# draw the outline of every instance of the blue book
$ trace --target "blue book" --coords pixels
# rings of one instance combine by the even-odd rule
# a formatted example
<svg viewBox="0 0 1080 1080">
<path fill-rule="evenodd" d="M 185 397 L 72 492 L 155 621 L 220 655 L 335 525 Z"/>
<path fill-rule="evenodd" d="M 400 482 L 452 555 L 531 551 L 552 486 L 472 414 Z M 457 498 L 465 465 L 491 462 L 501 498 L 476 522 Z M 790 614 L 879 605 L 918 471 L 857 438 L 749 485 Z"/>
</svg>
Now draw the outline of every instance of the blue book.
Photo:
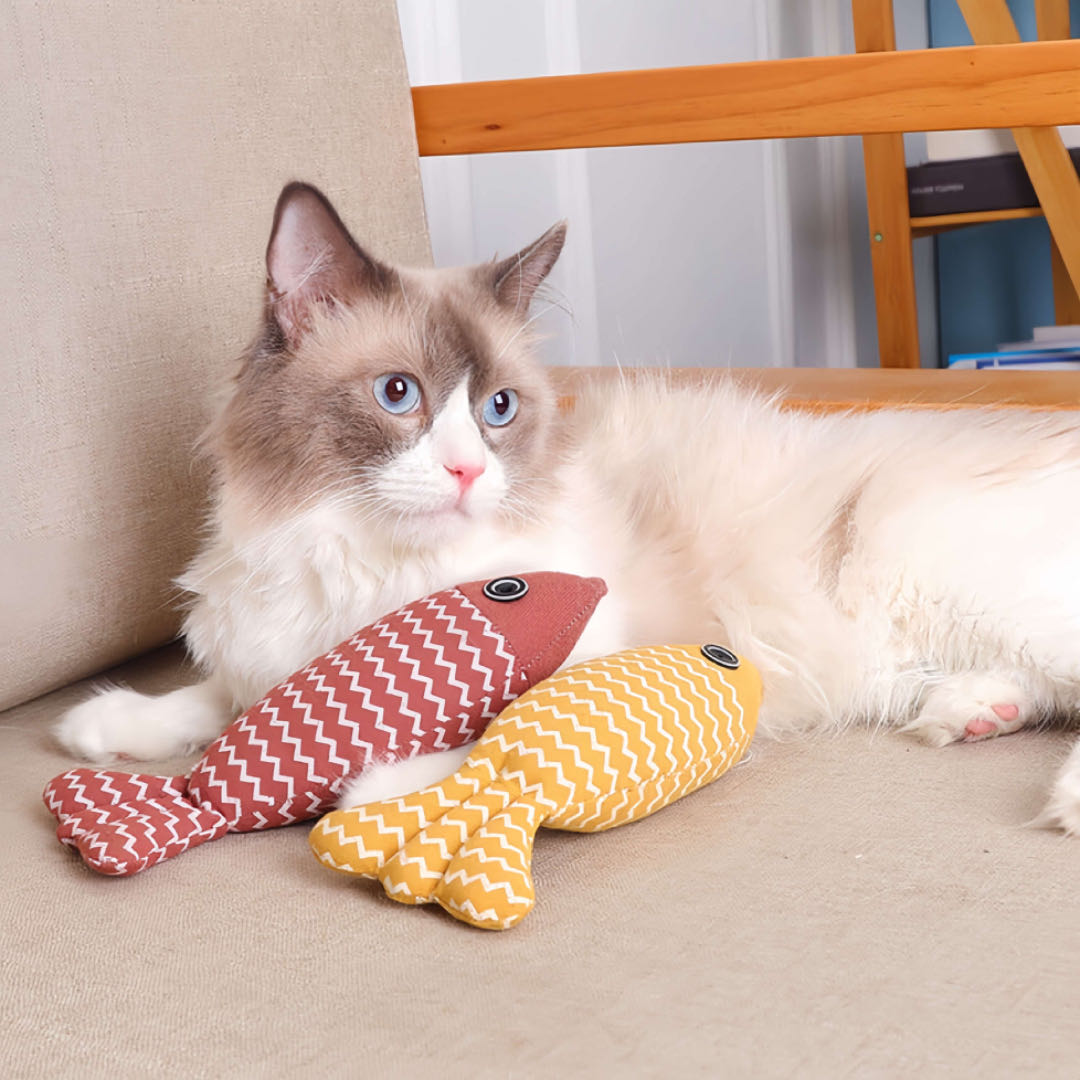
<svg viewBox="0 0 1080 1080">
<path fill-rule="evenodd" d="M 1004 351 L 998 352 L 951 354 L 948 359 L 948 369 L 953 370 L 990 370 L 994 369 L 1031 370 L 1080 370 L 1080 347 Z"/>
</svg>

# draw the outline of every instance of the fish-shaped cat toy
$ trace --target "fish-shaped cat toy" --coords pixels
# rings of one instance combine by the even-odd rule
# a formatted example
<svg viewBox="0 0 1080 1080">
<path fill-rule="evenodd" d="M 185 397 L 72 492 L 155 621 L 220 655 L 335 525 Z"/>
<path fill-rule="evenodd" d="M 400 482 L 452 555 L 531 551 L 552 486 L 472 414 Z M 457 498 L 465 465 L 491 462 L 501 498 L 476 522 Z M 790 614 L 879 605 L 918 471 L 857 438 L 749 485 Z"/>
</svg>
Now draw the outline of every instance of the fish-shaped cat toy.
<svg viewBox="0 0 1080 1080">
<path fill-rule="evenodd" d="M 486 929 L 505 929 L 521 921 L 535 903 L 530 859 L 538 826 L 588 833 L 635 821 L 716 779 L 742 757 L 754 733 L 763 688 L 757 669 L 720 645 L 664 645 L 630 650 L 565 668 L 517 698 L 491 723 L 455 776 L 421 792 L 328 814 L 311 830 L 310 844 L 323 865 L 353 876 L 378 878 L 389 897 L 406 904 L 437 903 L 457 919 Z"/>
<path fill-rule="evenodd" d="M 91 868 L 113 876 L 130 875 L 223 834 L 270 828 L 316 817 L 330 808 L 343 784 L 371 764 L 401 760 L 423 752 L 449 749 L 476 740 L 491 719 L 524 690 L 553 673 L 567 658 L 607 587 L 602 580 L 547 571 L 460 585 L 414 602 L 366 627 L 274 688 L 241 716 L 208 749 L 189 776 L 161 776 L 85 768 L 71 769 L 50 781 L 43 799 L 58 820 L 57 838 L 77 850 Z"/>
</svg>

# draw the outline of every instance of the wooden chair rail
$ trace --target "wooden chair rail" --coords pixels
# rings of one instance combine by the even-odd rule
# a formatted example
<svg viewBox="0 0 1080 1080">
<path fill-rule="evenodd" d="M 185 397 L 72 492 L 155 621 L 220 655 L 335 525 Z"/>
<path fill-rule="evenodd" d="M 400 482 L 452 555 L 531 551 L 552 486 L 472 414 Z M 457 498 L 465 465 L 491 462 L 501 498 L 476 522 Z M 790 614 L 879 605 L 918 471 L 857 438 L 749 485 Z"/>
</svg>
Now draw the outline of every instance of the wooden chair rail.
<svg viewBox="0 0 1080 1080">
<path fill-rule="evenodd" d="M 861 53 L 839 56 L 413 87 L 412 92 L 419 151 L 422 156 L 836 135 L 896 135 L 907 131 L 1046 126 L 1080 123 L 1080 39 L 895 52 L 863 41 Z M 1080 382 L 1075 373 L 958 372 L 903 369 L 918 363 L 917 344 L 900 342 L 895 357 L 881 357 L 891 368 L 848 371 L 821 369 L 745 369 L 734 373 L 744 382 L 781 395 L 792 407 L 823 411 L 893 407 L 934 409 L 983 406 L 1080 410 Z M 962 215 L 956 220 L 915 220 L 919 235 L 971 223 L 978 217 Z M 672 374 L 679 381 L 717 377 L 713 369 L 688 369 Z M 581 373 L 555 369 L 567 394 Z M 599 378 L 618 377 L 611 369 L 584 369 Z M 1041 210 L 1016 211 L 1015 217 L 1041 214 Z"/>
<path fill-rule="evenodd" d="M 1080 40 L 864 53 L 850 55 L 414 87 L 412 91 L 420 155 L 437 155 L 707 141 L 888 133 L 978 127 L 1025 127 L 1080 123 Z"/>
<path fill-rule="evenodd" d="M 995 372 L 895 369 L 818 369 L 781 368 L 753 369 L 667 368 L 666 375 L 677 383 L 691 385 L 729 377 L 763 392 L 779 394 L 787 407 L 813 412 L 868 411 L 885 408 L 932 410 L 985 407 L 1048 410 L 1080 410 L 1080 380 L 1075 372 Z M 596 367 L 551 369 L 558 391 L 569 399 L 582 379 L 618 380 L 638 378 L 651 369 Z"/>
</svg>

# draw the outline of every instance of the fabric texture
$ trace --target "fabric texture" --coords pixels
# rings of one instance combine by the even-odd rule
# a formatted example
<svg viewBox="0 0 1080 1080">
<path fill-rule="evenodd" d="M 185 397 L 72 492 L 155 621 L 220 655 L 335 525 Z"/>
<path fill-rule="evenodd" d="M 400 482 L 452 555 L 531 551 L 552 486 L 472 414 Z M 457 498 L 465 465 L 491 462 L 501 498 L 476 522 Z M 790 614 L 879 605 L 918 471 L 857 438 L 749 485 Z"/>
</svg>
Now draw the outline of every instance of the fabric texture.
<svg viewBox="0 0 1080 1080">
<path fill-rule="evenodd" d="M 459 771 L 439 785 L 396 799 L 329 813 L 314 827 L 308 840 L 323 865 L 352 876 L 377 878 L 391 898 L 406 904 L 437 903 L 457 919 L 485 929 L 506 929 L 518 924 L 533 908 L 535 896 L 531 867 L 534 838 L 539 827 L 592 833 L 639 820 L 718 778 L 742 757 L 753 735 L 761 699 L 761 679 L 753 666 L 714 646 L 659 646 L 626 651 L 573 666 L 536 685 L 508 706 L 488 728 Z"/>
<path fill-rule="evenodd" d="M 89 867 L 109 876 L 129 876 L 221 835 L 283 826 L 315 817 L 332 806 L 345 780 L 356 778 L 371 764 L 405 760 L 417 754 L 452 749 L 476 740 L 501 709 L 565 660 L 606 589 L 602 580 L 559 573 L 542 572 L 469 584 L 431 594 L 376 621 L 290 676 L 239 717 L 209 748 L 186 779 L 83 768 L 70 769 L 48 782 L 42 798 L 58 820 L 57 839 L 77 850 Z M 490 584 L 511 585 L 514 595 L 491 599 Z"/>
<path fill-rule="evenodd" d="M 133 878 L 104 879 L 53 839 L 54 820 L 39 800 L 44 782 L 73 763 L 49 741 L 47 720 L 88 692 L 78 684 L 0 717 L 0 985 L 0 1073 L 6 1080 L 305 1077 L 341 1078 L 436 1075 L 452 1080 L 697 1077 L 1065 1078 L 1076 1074 L 1075 898 L 1080 892 L 1077 843 L 1028 827 L 1072 739 L 1062 732 L 1029 732 L 939 751 L 890 733 L 857 731 L 780 745 L 756 740 L 743 761 L 723 778 L 636 824 L 592 835 L 543 832 L 532 861 L 541 896 L 532 913 L 510 934 L 472 932 L 430 907 L 407 908 L 388 900 L 379 884 L 329 873 L 310 855 L 304 825 L 224 838 Z M 158 694 L 194 677 L 169 652 L 152 654 L 112 674 L 141 691 Z M 186 774 L 194 760 L 154 762 L 157 773 Z"/>
<path fill-rule="evenodd" d="M 262 303 L 263 259 L 277 193 L 291 179 L 318 183 L 372 253 L 415 265 L 430 262 L 406 72 L 393 0 L 329 0 L 316 6 L 273 0 L 222 5 L 153 0 L 137 3 L 14 0 L 0 6 L 0 294 L 4 302 L 0 453 L 0 709 L 159 644 L 177 631 L 175 578 L 193 553 L 205 504 L 207 476 L 193 448 L 210 415 L 211 399 L 256 329 Z"/>
</svg>

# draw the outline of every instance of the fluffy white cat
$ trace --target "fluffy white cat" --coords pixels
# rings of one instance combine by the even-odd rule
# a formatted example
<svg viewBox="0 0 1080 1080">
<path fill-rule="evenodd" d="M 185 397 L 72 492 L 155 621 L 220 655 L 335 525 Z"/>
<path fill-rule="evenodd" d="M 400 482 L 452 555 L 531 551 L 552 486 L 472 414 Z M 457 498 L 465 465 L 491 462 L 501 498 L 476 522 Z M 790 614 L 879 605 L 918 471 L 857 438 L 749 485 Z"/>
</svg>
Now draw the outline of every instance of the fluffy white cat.
<svg viewBox="0 0 1080 1080">
<path fill-rule="evenodd" d="M 1076 718 L 1080 702 L 1080 428 L 1071 414 L 883 412 L 823 417 L 788 411 L 725 380 L 675 388 L 661 377 L 595 380 L 564 411 L 531 353 L 529 303 L 563 247 L 562 225 L 510 259 L 467 269 L 420 271 L 389 267 L 359 249 L 323 195 L 296 183 L 279 200 L 267 256 L 268 288 L 264 325 L 206 442 L 217 471 L 209 540 L 180 582 L 193 598 L 185 622 L 186 642 L 208 679 L 157 699 L 113 688 L 70 710 L 57 727 L 63 745 L 91 760 L 163 757 L 204 744 L 281 679 L 362 626 L 410 600 L 460 581 L 546 568 L 602 576 L 610 587 L 570 661 L 643 643 L 718 640 L 759 665 L 766 683 L 760 730 L 766 735 L 860 722 L 896 726 L 933 744 L 992 737 L 1038 723 Z M 344 790 L 343 806 L 414 789 L 454 771 L 465 750 L 370 770 Z M 1080 748 L 1055 783 L 1045 819 L 1069 832 L 1080 832 Z"/>
</svg>

